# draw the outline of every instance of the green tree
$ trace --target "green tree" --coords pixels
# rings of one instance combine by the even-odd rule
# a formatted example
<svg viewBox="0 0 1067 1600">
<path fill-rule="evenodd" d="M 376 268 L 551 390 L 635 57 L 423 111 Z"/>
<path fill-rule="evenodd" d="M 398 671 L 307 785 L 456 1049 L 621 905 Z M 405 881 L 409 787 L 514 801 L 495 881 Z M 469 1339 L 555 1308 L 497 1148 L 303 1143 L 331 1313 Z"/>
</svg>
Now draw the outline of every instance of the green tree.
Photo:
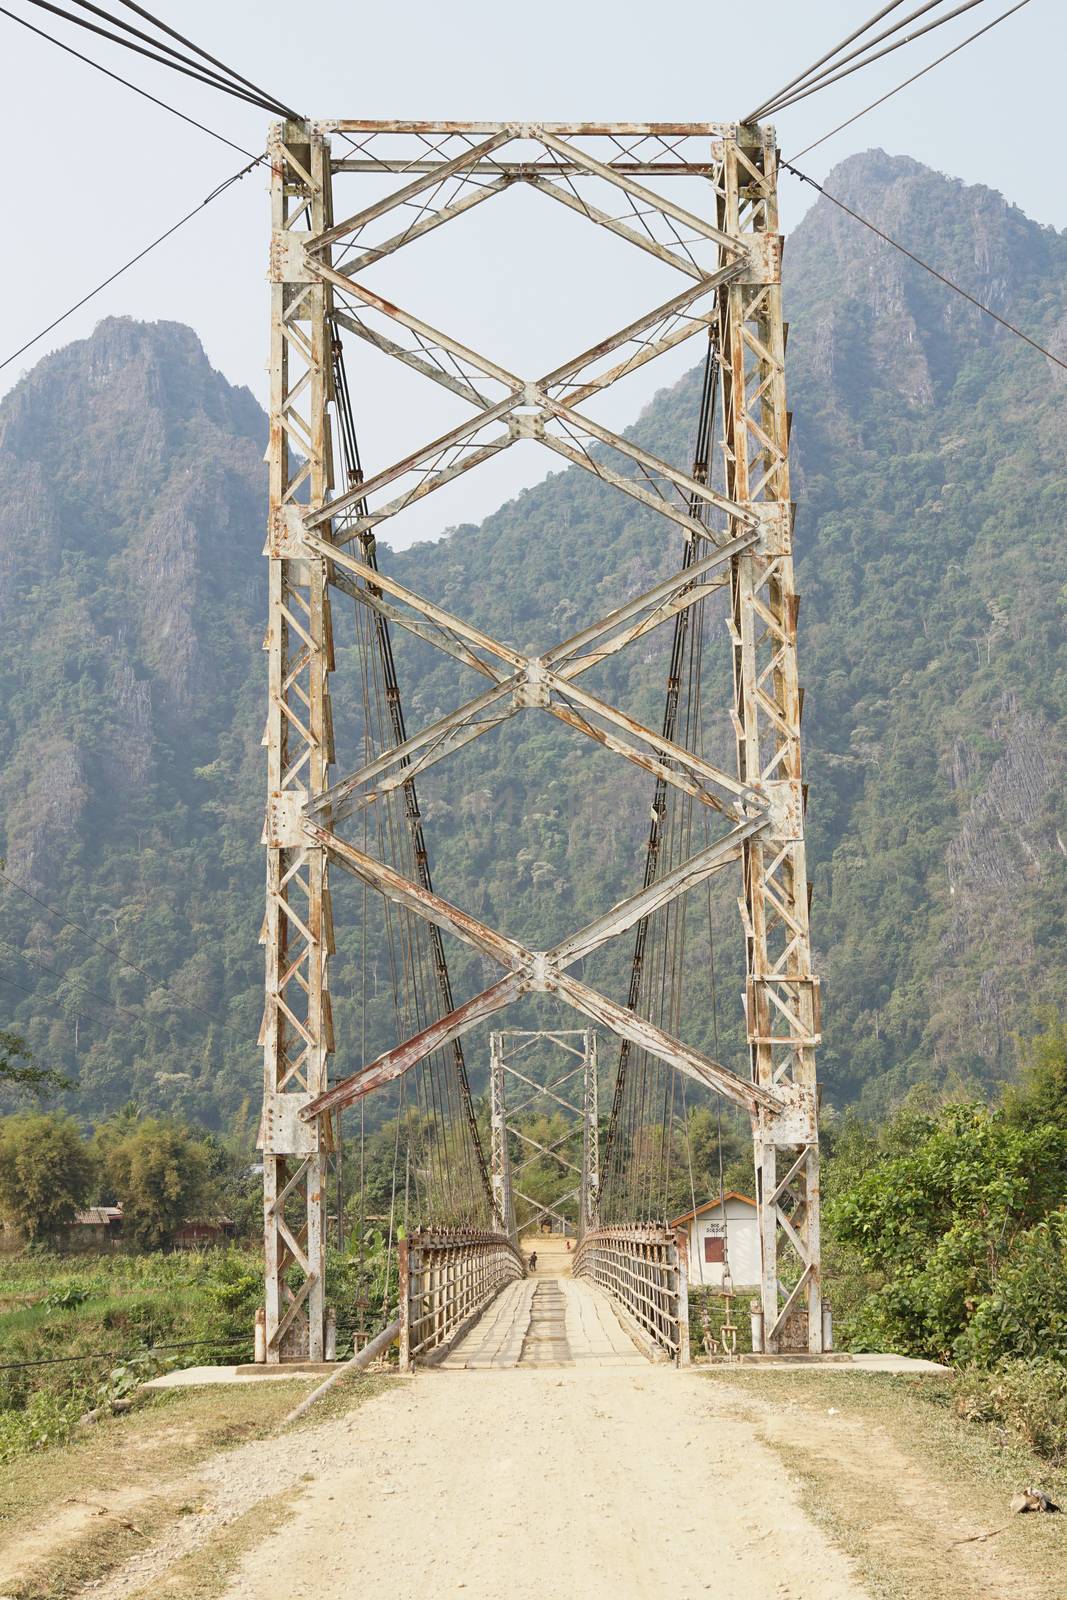
<svg viewBox="0 0 1067 1600">
<path fill-rule="evenodd" d="M 1042 1123 L 1067 1129 L 1067 1024 L 1053 1016 L 1042 1032 L 1020 1047 L 1022 1070 L 1020 1082 L 1007 1088 L 1004 1097 L 1004 1111 L 1010 1121 L 1023 1125 Z"/>
<path fill-rule="evenodd" d="M 908 1111 L 883 1131 L 877 1152 L 864 1151 L 861 1160 L 843 1175 L 829 1170 L 827 1222 L 834 1241 L 852 1249 L 864 1269 L 881 1279 L 860 1308 L 848 1333 L 861 1345 L 943 1358 L 954 1356 L 973 1317 L 1014 1261 L 1022 1259 L 1024 1240 L 1062 1200 L 1067 1163 L 1067 1130 L 1045 1122 L 1016 1123 L 1000 1110 L 976 1104 L 948 1105 L 934 1118 Z"/>
<path fill-rule="evenodd" d="M 0 1087 L 9 1087 L 19 1090 L 28 1090 L 41 1097 L 47 1092 L 64 1090 L 71 1087 L 70 1079 L 50 1069 L 38 1066 L 23 1037 L 14 1031 L 0 1029 Z"/>
<path fill-rule="evenodd" d="M 78 1208 L 86 1202 L 94 1169 L 89 1151 L 73 1119 L 61 1114 L 25 1113 L 5 1118 L 0 1124 L 0 1212 L 8 1223 L 19 1227 L 30 1240 L 54 1240 L 71 1223 Z"/>
<path fill-rule="evenodd" d="M 973 1318 L 956 1345 L 957 1358 L 989 1367 L 1006 1357 L 1035 1361 L 1059 1362 L 1067 1375 L 1067 1210 L 1057 1210 L 1018 1238 L 988 1295 L 977 1305 Z"/>
<path fill-rule="evenodd" d="M 123 1208 L 123 1233 L 130 1242 L 143 1249 L 162 1249 L 171 1245 L 181 1225 L 199 1214 L 210 1200 L 209 1159 L 203 1143 L 181 1125 L 147 1117 L 113 1138 L 104 1124 L 99 1137 L 105 1189 Z"/>
</svg>

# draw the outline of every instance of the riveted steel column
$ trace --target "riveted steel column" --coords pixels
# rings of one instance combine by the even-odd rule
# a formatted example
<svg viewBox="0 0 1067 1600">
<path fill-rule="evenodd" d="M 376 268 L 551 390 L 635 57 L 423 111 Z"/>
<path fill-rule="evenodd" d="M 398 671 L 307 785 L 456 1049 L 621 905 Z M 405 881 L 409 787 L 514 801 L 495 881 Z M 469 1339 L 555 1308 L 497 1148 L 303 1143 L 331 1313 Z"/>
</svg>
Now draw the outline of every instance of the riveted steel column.
<svg viewBox="0 0 1067 1600">
<path fill-rule="evenodd" d="M 593 1030 L 585 1034 L 583 1113 L 584 1112 L 581 1204 L 579 1214 L 579 1226 L 582 1237 L 587 1229 L 599 1227 L 600 1179 L 598 1073 L 597 1035 Z"/>
<path fill-rule="evenodd" d="M 507 1235 L 513 1244 L 517 1244 L 517 1236 L 511 1178 L 506 1111 L 506 1095 L 504 1079 L 503 1042 L 500 1033 L 491 1033 L 490 1089 L 491 1141 L 491 1180 L 494 1220 L 494 1226 Z"/>
<path fill-rule="evenodd" d="M 779 1097 L 781 1109 L 760 1108 L 753 1115 L 754 1151 L 763 1266 L 761 1292 L 766 1351 L 802 1344 L 811 1352 L 822 1351 L 815 1045 L 818 1040 L 818 985 L 811 972 L 800 747 L 801 695 L 797 681 L 796 627 L 799 602 L 794 585 L 781 286 L 781 238 L 778 231 L 777 158 L 773 130 L 750 126 L 725 139 L 718 225 L 749 248 L 749 266 L 719 296 L 727 495 L 760 517 L 760 542 L 733 559 L 730 621 L 738 775 L 768 800 L 771 826 L 744 844 L 743 920 L 747 955 L 746 1018 L 753 1080 Z"/>
<path fill-rule="evenodd" d="M 302 812 L 309 793 L 322 792 L 333 752 L 327 677 L 334 664 L 324 560 L 303 542 L 303 512 L 323 503 L 330 486 L 328 288 L 306 271 L 302 239 L 329 224 L 329 150 L 309 123 L 277 124 L 271 135 L 271 318 L 268 560 L 268 709 L 266 733 L 268 788 L 264 835 L 267 857 L 266 912 L 262 934 L 265 951 L 265 1005 L 260 1041 L 264 1049 L 264 1095 L 260 1142 L 263 1151 L 267 1362 L 324 1357 L 325 1185 L 330 1119 L 302 1122 L 298 1112 L 327 1087 L 327 1059 L 333 1043 L 327 979 L 332 927 L 325 850 L 305 837 Z"/>
</svg>

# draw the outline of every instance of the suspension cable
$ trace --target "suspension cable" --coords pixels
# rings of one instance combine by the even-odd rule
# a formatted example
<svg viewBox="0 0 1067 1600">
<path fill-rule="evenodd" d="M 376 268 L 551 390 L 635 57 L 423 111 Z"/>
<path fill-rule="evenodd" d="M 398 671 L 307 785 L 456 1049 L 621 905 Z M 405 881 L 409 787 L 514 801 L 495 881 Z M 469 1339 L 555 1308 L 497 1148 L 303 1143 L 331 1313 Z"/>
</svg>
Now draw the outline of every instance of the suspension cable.
<svg viewBox="0 0 1067 1600">
<path fill-rule="evenodd" d="M 943 0 L 924 0 L 923 4 L 872 38 L 866 39 L 847 55 L 839 54 L 843 49 L 868 30 L 885 12 L 874 18 L 790 84 L 763 102 L 745 121 L 755 121 L 772 113 L 788 101 L 798 97 L 816 85 L 823 85 L 830 75 L 868 50 L 887 39 L 941 4 Z M 982 0 L 965 0 L 958 9 L 933 21 L 921 30 L 897 41 L 886 49 L 859 62 L 858 67 L 904 44 L 957 15 L 959 11 L 969 9 Z"/>
<path fill-rule="evenodd" d="M 492 1206 L 492 1187 L 473 1104 L 462 1044 L 458 1037 L 451 1042 L 452 1076 L 442 1079 L 442 1093 L 450 1105 L 452 1094 L 458 1092 L 459 1106 L 468 1131 L 464 1151 L 470 1204 L 479 1182 L 487 1205 Z M 340 337 L 334 327 L 332 354 L 341 451 L 350 487 L 359 486 L 363 477 L 351 398 Z M 406 742 L 407 732 L 388 620 L 375 610 L 372 623 L 385 687 L 385 699 L 395 746 Z M 414 779 L 408 777 L 400 787 L 413 860 L 413 876 L 428 893 L 434 890 L 422 819 Z M 455 1005 L 446 955 L 440 928 L 418 920 L 418 931 L 428 938 L 434 980 L 438 991 L 442 1015 L 450 1014 Z M 377 571 L 376 542 L 373 535 L 361 539 L 366 563 Z M 448 1188 L 454 1179 L 453 1162 L 446 1161 L 442 1187 Z M 448 1117 L 439 1119 L 443 1137 L 447 1139 Z M 358 502 L 356 516 L 366 515 L 366 503 Z M 435 1094 L 431 1061 L 431 1090 Z M 421 952 L 423 945 L 419 939 L 416 947 Z M 406 757 L 401 765 L 411 765 Z"/>
<path fill-rule="evenodd" d="M 767 114 L 771 115 L 789 107 L 856 72 L 981 4 L 984 0 L 964 0 L 957 8 L 878 51 L 874 51 L 851 65 L 830 73 L 828 69 L 809 84 L 804 85 L 794 93 L 769 108 Z M 853 59 L 846 56 L 845 61 Z"/>
<path fill-rule="evenodd" d="M 277 104 L 294 120 L 303 120 L 298 114 L 285 107 L 285 103 L 261 90 L 254 83 L 207 52 L 132 0 L 118 0 L 127 8 L 149 21 L 155 26 L 225 72 L 232 78 Z"/>
<path fill-rule="evenodd" d="M 616 1198 L 615 1191 L 623 1178 L 625 1155 L 620 1134 L 624 1125 L 630 1149 L 630 1190 L 636 1172 L 632 1149 L 642 1115 L 647 1115 L 648 1067 L 646 1051 L 638 1052 L 638 1083 L 631 1082 L 629 1041 L 623 1039 L 620 1047 L 604 1154 L 605 1188 L 609 1206 Z M 719 355 L 710 330 L 702 383 L 692 475 L 697 482 L 706 482 L 709 470 Z M 673 739 L 677 720 L 681 679 L 690 608 L 680 610 L 675 617 L 662 730 L 664 737 Z M 666 830 L 668 784 L 658 776 L 652 804 L 643 887 L 648 888 L 656 881 Z M 627 1008 L 637 1013 L 641 999 L 651 916 L 644 916 L 636 927 Z M 683 571 L 695 561 L 695 540 L 687 540 L 683 556 Z M 706 501 L 693 495 L 689 513 L 696 519 L 703 517 Z"/>
<path fill-rule="evenodd" d="M 1017 3 L 916 72 L 793 155 L 791 159 L 799 159 L 866 115 L 952 57 L 1028 4 L 1031 0 L 1017 0 Z"/>
<path fill-rule="evenodd" d="M 1 6 L 0 13 L 29 31 L 123 86 L 236 151 L 252 158 L 252 153 L 214 129 L 181 111 L 167 101 L 161 99 L 35 25 Z"/>
<path fill-rule="evenodd" d="M 137 54 L 274 115 L 289 117 L 295 115 L 280 102 L 258 92 L 252 92 L 235 82 L 229 82 L 218 73 L 190 62 L 170 46 L 157 41 L 157 49 L 150 49 L 119 33 L 115 33 L 57 5 L 51 0 L 27 0 L 30 4 Z M 130 30 L 131 26 L 92 6 L 92 10 L 124 29 Z M 87 0 L 75 0 L 75 3 L 84 4 Z"/>
<path fill-rule="evenodd" d="M 904 0 L 892 0 L 863 24 L 810 66 L 784 85 L 753 111 L 741 119 L 746 123 L 756 122 L 766 107 L 775 102 L 793 88 L 807 79 L 820 67 L 827 63 L 842 50 L 859 38 L 879 21 L 902 4 Z"/>
</svg>

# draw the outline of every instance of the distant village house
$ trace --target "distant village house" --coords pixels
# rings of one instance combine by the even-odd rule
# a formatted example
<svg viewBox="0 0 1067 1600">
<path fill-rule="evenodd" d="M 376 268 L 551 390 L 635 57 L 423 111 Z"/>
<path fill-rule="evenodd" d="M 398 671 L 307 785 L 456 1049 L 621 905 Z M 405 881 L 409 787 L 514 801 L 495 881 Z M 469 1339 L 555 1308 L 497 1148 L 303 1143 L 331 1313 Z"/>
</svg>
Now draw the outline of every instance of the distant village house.
<svg viewBox="0 0 1067 1600">
<path fill-rule="evenodd" d="M 118 1248 L 121 1243 L 123 1214 L 121 1205 L 91 1207 L 77 1212 L 67 1234 L 67 1247 L 74 1250 L 105 1250 Z M 175 1237 L 175 1246 L 180 1249 L 199 1248 L 221 1244 L 235 1235 L 236 1224 L 227 1217 L 193 1219 L 182 1225 Z"/>
</svg>

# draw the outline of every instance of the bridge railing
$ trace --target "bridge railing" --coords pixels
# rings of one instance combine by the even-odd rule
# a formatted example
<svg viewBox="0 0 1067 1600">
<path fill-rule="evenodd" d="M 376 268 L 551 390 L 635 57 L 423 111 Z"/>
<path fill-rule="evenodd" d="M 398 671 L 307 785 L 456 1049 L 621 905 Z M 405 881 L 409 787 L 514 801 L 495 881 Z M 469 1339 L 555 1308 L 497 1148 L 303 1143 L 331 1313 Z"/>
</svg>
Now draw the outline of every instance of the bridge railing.
<svg viewBox="0 0 1067 1600">
<path fill-rule="evenodd" d="M 652 1342 L 667 1352 L 681 1366 L 689 1362 L 688 1287 L 687 1252 L 684 1238 L 680 1239 L 670 1230 L 652 1225 L 621 1225 L 587 1231 L 578 1246 L 573 1267 L 574 1276 L 587 1279 L 609 1293 Z"/>
<path fill-rule="evenodd" d="M 400 1369 L 408 1371 L 415 1360 L 444 1352 L 506 1285 L 525 1275 L 525 1261 L 506 1235 L 493 1232 L 457 1229 L 417 1230 L 399 1244 L 398 1255 L 400 1282 Z"/>
</svg>

